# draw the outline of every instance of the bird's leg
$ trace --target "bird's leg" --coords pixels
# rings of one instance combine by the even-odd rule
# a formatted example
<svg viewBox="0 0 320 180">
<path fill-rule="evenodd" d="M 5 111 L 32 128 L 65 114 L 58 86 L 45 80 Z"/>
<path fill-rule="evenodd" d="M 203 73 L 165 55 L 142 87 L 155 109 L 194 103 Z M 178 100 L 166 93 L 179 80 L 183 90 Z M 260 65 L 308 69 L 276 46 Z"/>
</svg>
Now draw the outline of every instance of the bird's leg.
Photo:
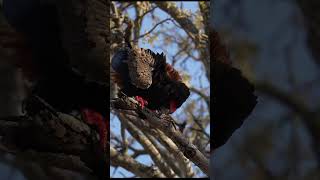
<svg viewBox="0 0 320 180">
<path fill-rule="evenodd" d="M 103 150 L 106 148 L 107 138 L 107 128 L 108 124 L 105 118 L 99 113 L 95 111 L 90 109 L 85 108 L 81 110 L 83 116 L 85 120 L 88 124 L 93 125 L 96 127 L 97 127 L 100 139 L 100 143 Z"/>
<path fill-rule="evenodd" d="M 135 100 L 138 101 L 142 109 L 146 106 L 144 105 L 148 105 L 148 102 L 141 97 L 139 96 L 135 96 Z"/>
</svg>

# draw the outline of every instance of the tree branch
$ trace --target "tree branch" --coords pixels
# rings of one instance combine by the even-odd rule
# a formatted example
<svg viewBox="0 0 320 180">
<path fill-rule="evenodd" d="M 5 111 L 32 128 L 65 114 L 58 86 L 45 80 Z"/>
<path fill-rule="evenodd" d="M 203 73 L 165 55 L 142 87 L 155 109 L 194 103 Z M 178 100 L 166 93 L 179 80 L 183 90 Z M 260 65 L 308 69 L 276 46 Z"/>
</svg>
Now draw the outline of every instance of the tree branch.
<svg viewBox="0 0 320 180">
<path fill-rule="evenodd" d="M 15 118 L 11 117 L 0 121 L 1 147 L 0 146 L 1 151 L 10 153 L 27 160 L 34 160 L 40 163 L 65 169 L 73 170 L 73 171 L 90 173 L 94 172 L 98 177 L 107 177 L 105 166 L 106 167 L 108 160 L 106 159 L 107 154 L 102 153 L 96 131 L 92 129 L 85 123 L 69 115 L 58 113 L 58 117 L 47 110 L 42 110 L 33 117 L 23 116 Z M 27 149 L 31 149 L 28 151 L 24 151 Z"/>
<path fill-rule="evenodd" d="M 194 42 L 200 55 L 200 58 L 202 61 L 206 70 L 206 74 L 208 79 L 210 80 L 210 57 L 208 39 L 208 34 L 202 33 L 199 31 L 187 14 L 176 6 L 175 3 L 171 2 L 164 2 L 156 1 L 155 4 L 161 9 L 170 15 L 175 21 L 179 23 L 182 28 Z"/>
<path fill-rule="evenodd" d="M 125 124 L 127 128 L 130 133 L 144 148 L 150 155 L 155 164 L 158 166 L 162 173 L 163 173 L 168 177 L 175 177 L 175 175 L 173 171 L 163 160 L 160 153 L 148 138 L 135 126 L 129 121 L 125 118 L 125 115 L 120 113 L 119 116 L 121 122 Z"/>
<path fill-rule="evenodd" d="M 142 164 L 138 162 L 131 157 L 126 155 L 123 155 L 117 152 L 114 148 L 110 146 L 110 159 L 111 165 L 116 166 L 120 166 L 128 170 L 141 177 L 150 178 L 164 178 L 165 176 L 157 169 L 153 167 L 149 167 Z"/>
<path fill-rule="evenodd" d="M 210 97 L 208 96 L 204 93 L 197 89 L 193 87 L 190 87 L 190 90 L 194 92 L 204 99 L 208 107 L 209 110 L 210 108 Z"/>
<path fill-rule="evenodd" d="M 156 27 L 164 23 L 165 22 L 171 20 L 169 21 L 173 21 L 172 18 L 169 18 L 165 19 L 161 21 L 156 24 L 154 24 L 156 25 L 152 27 L 154 28 L 152 28 L 147 32 L 137 37 L 133 40 L 131 40 L 132 42 L 136 41 L 141 38 L 142 38 L 151 33 L 156 29 Z"/>
<path fill-rule="evenodd" d="M 318 165 L 319 167 L 320 157 L 320 146 L 318 142 L 320 138 L 320 123 L 319 121 L 320 115 L 315 112 L 310 111 L 305 103 L 294 95 L 291 95 L 275 87 L 267 82 L 256 82 L 255 85 L 256 89 L 261 92 L 273 97 L 280 102 L 284 104 L 290 108 L 299 115 L 300 115 L 305 126 L 309 131 L 311 135 L 312 141 L 314 143 L 312 143 L 318 159 Z"/>
<path fill-rule="evenodd" d="M 185 177 L 193 177 L 194 175 L 189 159 L 184 156 L 184 155 L 173 141 L 161 131 L 157 129 L 152 128 L 148 122 L 146 121 L 141 120 L 136 112 L 131 110 L 129 111 L 125 110 L 121 110 L 122 113 L 125 114 L 129 121 L 133 123 L 136 126 L 144 132 L 152 135 L 157 138 L 160 142 L 170 153 L 174 155 L 175 159 L 180 165 L 181 169 L 185 172 Z"/>
<path fill-rule="evenodd" d="M 131 98 L 125 97 L 127 96 L 123 96 L 115 100 L 111 104 L 114 109 L 130 109 L 139 112 L 143 113 L 147 118 L 152 128 L 160 130 L 165 133 L 167 137 L 170 137 L 172 141 L 176 143 L 178 147 L 183 153 L 186 157 L 196 164 L 203 172 L 209 175 L 209 160 L 185 137 L 180 133 L 180 131 L 175 129 L 172 125 L 172 121 L 174 121 L 171 116 L 162 114 L 164 115 L 161 117 L 157 117 L 159 116 L 147 108 L 141 109 L 137 102 Z"/>
</svg>

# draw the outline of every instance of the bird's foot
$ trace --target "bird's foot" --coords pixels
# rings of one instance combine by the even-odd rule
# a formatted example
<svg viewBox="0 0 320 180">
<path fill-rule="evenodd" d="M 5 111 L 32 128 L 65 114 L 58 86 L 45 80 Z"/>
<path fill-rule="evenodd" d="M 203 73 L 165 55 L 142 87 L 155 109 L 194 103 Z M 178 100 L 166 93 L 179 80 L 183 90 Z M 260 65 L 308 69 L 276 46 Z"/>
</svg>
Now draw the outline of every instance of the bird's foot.
<svg viewBox="0 0 320 180">
<path fill-rule="evenodd" d="M 141 97 L 139 96 L 135 96 L 135 100 L 138 101 L 142 109 L 147 105 L 148 105 L 148 102 Z"/>
<path fill-rule="evenodd" d="M 104 117 L 99 113 L 93 110 L 89 109 L 82 109 L 81 111 L 85 121 L 89 124 L 95 126 L 98 130 L 99 135 L 100 139 L 100 143 L 103 150 L 105 150 L 107 141 L 107 134 L 108 130 L 107 129 L 108 123 Z"/>
</svg>

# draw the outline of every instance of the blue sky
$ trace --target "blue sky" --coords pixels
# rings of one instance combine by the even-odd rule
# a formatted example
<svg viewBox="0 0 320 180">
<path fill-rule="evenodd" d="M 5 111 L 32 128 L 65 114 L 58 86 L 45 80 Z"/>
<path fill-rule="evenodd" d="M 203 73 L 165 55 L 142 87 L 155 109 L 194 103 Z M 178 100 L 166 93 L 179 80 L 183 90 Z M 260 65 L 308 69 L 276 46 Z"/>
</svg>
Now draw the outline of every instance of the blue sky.
<svg viewBox="0 0 320 180">
<path fill-rule="evenodd" d="M 210 84 L 205 76 L 204 69 L 201 63 L 195 61 L 190 58 L 186 60 L 185 66 L 178 63 L 175 66 L 176 69 L 186 72 L 191 77 L 190 84 L 195 87 L 200 89 L 207 88 L 207 92 L 209 95 L 209 88 Z M 166 55 L 168 63 L 172 61 L 172 56 L 177 53 L 178 49 L 175 43 L 164 48 L 157 48 L 151 45 L 140 40 L 138 45 L 143 48 L 148 48 L 154 51 L 159 53 L 164 52 Z M 142 34 L 150 30 L 157 22 L 153 22 L 150 16 L 146 16 L 145 20 L 143 22 L 141 30 L 141 34 Z M 191 10 L 191 12 L 195 12 L 198 8 L 198 2 L 178 2 L 179 8 L 181 3 L 183 3 L 184 9 Z M 115 117 L 115 118 L 111 119 L 111 128 L 113 133 L 120 136 L 120 124 L 119 120 Z M 122 173 L 127 176 L 132 176 L 134 175 L 122 168 L 119 168 L 113 176 L 114 177 L 123 177 Z M 170 17 L 170 16 L 161 10 L 157 8 L 154 13 L 161 19 L 159 21 L 163 20 Z M 148 156 L 140 156 L 136 159 L 140 162 L 147 165 L 151 165 L 152 161 Z M 175 119 L 179 119 L 185 115 L 182 112 L 183 107 L 176 111 L 173 115 Z M 166 22 L 163 27 L 159 25 L 155 31 L 159 28 L 159 29 L 164 28 L 169 28 L 175 25 L 170 21 Z M 161 36 L 156 40 L 155 40 L 153 44 L 161 44 L 163 40 Z M 135 13 L 132 9 L 128 11 L 130 17 L 135 17 Z M 189 99 L 197 99 L 200 97 L 192 93 Z M 185 36 L 185 33 L 182 29 L 177 32 Z M 113 173 L 114 169 L 112 166 L 110 169 L 110 177 Z M 135 147 L 138 148 L 143 148 L 136 142 Z M 209 134 L 210 132 L 210 125 L 206 129 Z M 204 105 L 204 103 L 199 101 L 199 105 Z M 192 53 L 196 56 L 198 54 Z"/>
</svg>

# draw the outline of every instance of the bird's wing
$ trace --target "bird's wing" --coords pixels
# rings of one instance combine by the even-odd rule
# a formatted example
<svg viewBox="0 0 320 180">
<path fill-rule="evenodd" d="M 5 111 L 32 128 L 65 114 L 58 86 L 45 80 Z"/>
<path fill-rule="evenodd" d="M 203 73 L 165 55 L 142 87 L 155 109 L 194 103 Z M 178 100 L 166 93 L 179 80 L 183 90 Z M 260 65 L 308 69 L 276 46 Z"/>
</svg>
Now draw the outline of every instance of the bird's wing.
<svg viewBox="0 0 320 180">
<path fill-rule="evenodd" d="M 61 26 L 62 33 L 61 34 L 64 48 L 66 49 L 70 59 L 71 65 L 87 77 L 87 78 L 104 82 L 108 82 L 106 76 L 109 72 L 109 69 L 107 65 L 109 57 L 108 50 L 109 47 L 108 42 L 108 20 L 109 2 L 104 0 L 85 0 L 81 1 L 73 0 L 68 0 L 64 1 L 56 0 L 59 18 L 59 22 Z"/>
<path fill-rule="evenodd" d="M 128 57 L 128 61 L 127 61 L 130 79 L 132 84 L 141 89 L 146 89 L 150 87 L 152 83 L 152 75 L 154 62 L 155 60 L 148 50 L 136 47 L 132 47 L 132 48 L 129 52 Z"/>
</svg>

